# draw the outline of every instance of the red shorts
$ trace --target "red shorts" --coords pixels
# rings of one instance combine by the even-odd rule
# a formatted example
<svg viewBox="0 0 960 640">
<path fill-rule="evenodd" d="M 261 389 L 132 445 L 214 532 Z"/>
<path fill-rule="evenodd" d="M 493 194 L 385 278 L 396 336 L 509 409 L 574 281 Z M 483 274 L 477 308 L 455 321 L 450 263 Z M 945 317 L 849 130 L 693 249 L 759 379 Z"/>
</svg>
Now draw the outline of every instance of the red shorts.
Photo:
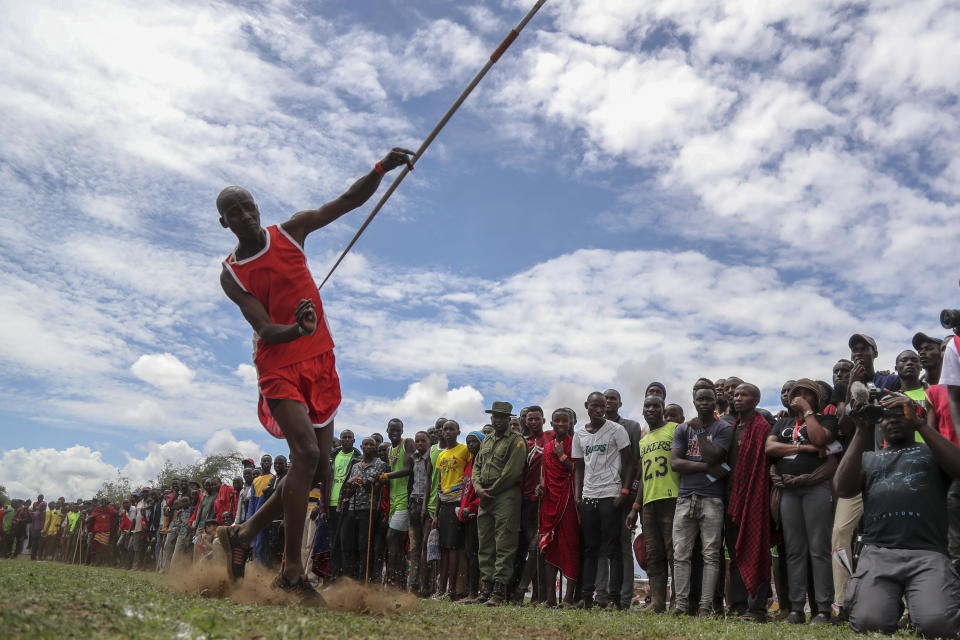
<svg viewBox="0 0 960 640">
<path fill-rule="evenodd" d="M 258 409 L 260 421 L 271 435 L 278 438 L 285 437 L 268 406 L 267 399 L 279 400 L 283 399 L 297 401 L 306 406 L 311 420 L 316 428 L 327 426 L 333 420 L 341 401 L 341 392 L 332 349 L 313 358 L 260 374 L 259 379 L 260 395 Z"/>
</svg>

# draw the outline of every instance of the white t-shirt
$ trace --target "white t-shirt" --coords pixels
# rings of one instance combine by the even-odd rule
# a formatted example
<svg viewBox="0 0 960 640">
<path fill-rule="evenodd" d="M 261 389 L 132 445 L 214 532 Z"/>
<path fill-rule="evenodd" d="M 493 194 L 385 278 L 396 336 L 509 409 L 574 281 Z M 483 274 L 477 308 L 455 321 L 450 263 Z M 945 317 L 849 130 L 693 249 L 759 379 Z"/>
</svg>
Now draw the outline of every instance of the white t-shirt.
<svg viewBox="0 0 960 640">
<path fill-rule="evenodd" d="M 621 488 L 621 464 L 620 451 L 631 444 L 626 430 L 617 423 L 608 420 L 597 432 L 591 433 L 585 428 L 575 431 L 572 443 L 571 457 L 584 459 L 584 474 L 582 498 L 605 498 L 618 496 Z"/>
<path fill-rule="evenodd" d="M 941 374 L 939 384 L 947 386 L 960 386 L 960 354 L 957 349 L 957 340 L 954 336 L 948 344 L 943 356 Z"/>
</svg>

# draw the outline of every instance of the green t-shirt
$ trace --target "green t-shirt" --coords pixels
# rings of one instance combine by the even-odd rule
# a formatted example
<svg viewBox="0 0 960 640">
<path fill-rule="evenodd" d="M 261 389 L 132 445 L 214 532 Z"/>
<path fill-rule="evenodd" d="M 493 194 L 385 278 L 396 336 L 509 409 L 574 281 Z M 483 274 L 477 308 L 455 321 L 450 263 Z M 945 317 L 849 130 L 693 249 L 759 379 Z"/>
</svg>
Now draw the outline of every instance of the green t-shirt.
<svg viewBox="0 0 960 640">
<path fill-rule="evenodd" d="M 430 450 L 431 465 L 434 470 L 431 476 L 431 484 L 428 505 L 428 513 L 432 516 L 436 514 L 436 502 L 439 484 L 439 474 L 435 471 L 437 463 L 441 450 L 438 444 L 433 444 Z"/>
<path fill-rule="evenodd" d="M 74 532 L 75 527 L 78 520 L 80 516 L 80 512 L 70 512 L 67 517 L 69 524 L 69 530 L 71 533 Z"/>
<path fill-rule="evenodd" d="M 673 471 L 670 462 L 670 452 L 677 423 L 667 422 L 662 427 L 652 430 L 640 440 L 638 444 L 643 476 L 643 504 L 665 499 L 678 497 L 679 489 L 679 475 Z"/>
<path fill-rule="evenodd" d="M 409 477 L 390 479 L 389 488 L 390 510 L 391 515 L 397 511 L 408 510 L 408 489 Z M 390 447 L 388 454 L 389 468 L 391 472 L 405 469 L 406 465 L 407 454 L 405 450 L 405 444 L 406 440 L 401 440 L 401 443 L 396 447 Z"/>
<path fill-rule="evenodd" d="M 353 450 L 347 452 L 343 451 L 337 453 L 334 462 L 331 489 L 330 507 L 334 507 L 338 506 L 339 496 L 344 482 L 346 478 L 346 474 L 349 463 L 353 455 Z"/>
</svg>

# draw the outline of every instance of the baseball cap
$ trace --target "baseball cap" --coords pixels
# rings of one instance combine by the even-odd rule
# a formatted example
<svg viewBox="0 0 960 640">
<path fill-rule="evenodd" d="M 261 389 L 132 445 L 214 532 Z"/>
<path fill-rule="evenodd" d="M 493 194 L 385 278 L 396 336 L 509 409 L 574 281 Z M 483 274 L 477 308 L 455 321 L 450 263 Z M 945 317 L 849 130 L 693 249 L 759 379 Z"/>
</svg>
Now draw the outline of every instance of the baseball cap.
<svg viewBox="0 0 960 640">
<path fill-rule="evenodd" d="M 941 339 L 932 337 L 922 332 L 917 332 L 912 339 L 912 345 L 915 350 L 919 351 L 922 344 L 927 343 L 933 343 L 939 347 L 942 341 Z"/>
<path fill-rule="evenodd" d="M 858 342 L 864 342 L 868 344 L 875 351 L 877 351 L 877 345 L 875 340 L 870 336 L 866 334 L 862 333 L 856 333 L 851 336 L 848 341 L 848 347 L 852 349 L 854 345 Z"/>
</svg>

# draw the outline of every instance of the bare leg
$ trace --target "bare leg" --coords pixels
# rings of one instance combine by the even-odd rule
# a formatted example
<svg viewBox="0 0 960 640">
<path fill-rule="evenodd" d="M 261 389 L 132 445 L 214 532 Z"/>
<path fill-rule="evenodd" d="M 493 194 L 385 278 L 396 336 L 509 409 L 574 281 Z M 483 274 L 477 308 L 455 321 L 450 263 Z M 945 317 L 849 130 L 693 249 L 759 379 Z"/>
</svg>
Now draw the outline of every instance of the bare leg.
<svg viewBox="0 0 960 640">
<path fill-rule="evenodd" d="M 284 558 L 283 577 L 290 583 L 297 582 L 304 573 L 300 558 L 304 520 L 309 493 L 321 454 L 321 442 L 325 436 L 316 433 L 305 405 L 292 400 L 280 400 L 270 409 L 285 436 L 293 461 L 289 472 L 278 485 L 276 491 L 252 517 L 239 527 L 238 533 L 242 542 L 248 542 L 261 531 L 282 511 L 284 523 Z M 327 457 L 329 462 L 329 435 L 326 435 Z M 330 433 L 330 426 L 319 431 Z"/>
<path fill-rule="evenodd" d="M 449 579 L 449 585 L 448 592 L 452 594 L 456 592 L 459 563 L 458 549 L 444 550 L 444 553 L 450 554 L 447 563 L 447 568 Z"/>
<path fill-rule="evenodd" d="M 446 591 L 449 573 L 449 562 L 450 558 L 448 549 L 441 549 L 440 553 L 439 568 L 439 585 L 436 593 L 443 595 Z"/>
<path fill-rule="evenodd" d="M 387 584 L 405 590 L 406 586 L 404 578 L 405 572 L 403 564 L 407 561 L 404 552 L 404 538 L 405 532 L 392 529 L 388 529 L 387 536 L 388 562 L 388 569 Z"/>
<path fill-rule="evenodd" d="M 557 567 L 547 564 L 546 567 L 546 583 L 543 588 L 546 603 L 548 607 L 555 607 L 557 603 L 557 593 L 555 588 L 557 576 Z"/>
</svg>

